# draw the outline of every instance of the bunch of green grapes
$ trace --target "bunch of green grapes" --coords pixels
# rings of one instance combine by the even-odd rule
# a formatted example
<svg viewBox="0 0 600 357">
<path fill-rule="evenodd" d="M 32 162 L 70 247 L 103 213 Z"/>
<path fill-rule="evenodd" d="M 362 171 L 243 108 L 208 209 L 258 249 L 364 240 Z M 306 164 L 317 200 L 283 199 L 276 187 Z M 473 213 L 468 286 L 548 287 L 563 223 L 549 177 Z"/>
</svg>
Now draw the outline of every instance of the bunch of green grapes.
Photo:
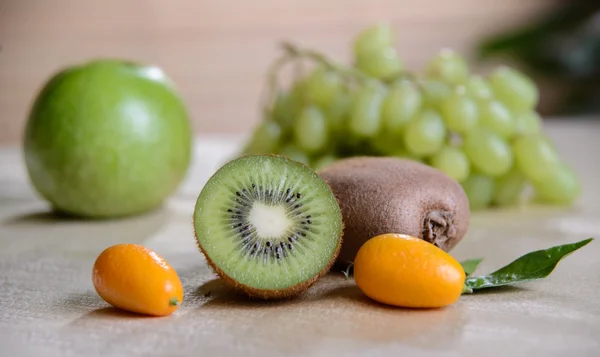
<svg viewBox="0 0 600 357">
<path fill-rule="evenodd" d="M 311 66 L 296 76 L 286 88 L 276 86 L 277 71 L 271 72 L 271 90 L 265 109 L 265 117 L 255 129 L 242 153 L 278 153 L 307 164 L 317 170 L 343 157 L 356 156 L 395 156 L 421 161 L 442 171 L 462 185 L 474 210 L 494 206 L 508 206 L 528 200 L 527 192 L 533 192 L 536 200 L 546 203 L 568 205 L 580 195 L 580 185 L 577 175 L 561 158 L 550 140 L 542 131 L 542 121 L 536 110 L 539 94 L 534 82 L 518 70 L 504 66 L 496 68 L 487 76 L 471 73 L 465 58 L 446 48 L 428 60 L 422 73 L 407 72 L 394 47 L 394 33 L 389 25 L 377 25 L 361 31 L 354 40 L 352 49 L 353 63 L 347 66 L 332 62 L 321 54 L 310 50 L 301 50 L 289 44 L 284 46 L 286 54 L 278 63 L 277 70 L 284 62 L 308 60 Z"/>
</svg>

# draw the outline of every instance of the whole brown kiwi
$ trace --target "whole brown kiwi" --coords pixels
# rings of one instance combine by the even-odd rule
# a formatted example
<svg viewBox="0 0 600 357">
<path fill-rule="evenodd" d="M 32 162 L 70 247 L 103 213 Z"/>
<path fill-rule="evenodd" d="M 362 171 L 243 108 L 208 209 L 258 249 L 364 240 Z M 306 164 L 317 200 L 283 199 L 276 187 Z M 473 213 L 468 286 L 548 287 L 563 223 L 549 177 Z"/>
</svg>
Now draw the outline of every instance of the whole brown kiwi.
<svg viewBox="0 0 600 357">
<path fill-rule="evenodd" d="M 330 186 L 340 205 L 344 222 L 344 239 L 337 262 L 337 266 L 346 266 L 353 261 L 359 248 L 370 238 L 384 233 L 401 233 L 421 238 L 437 246 L 445 251 L 451 250 L 465 235 L 469 226 L 470 212 L 468 199 L 460 184 L 442 172 L 425 164 L 413 160 L 390 157 L 352 157 L 339 160 L 317 172 Z"/>
</svg>

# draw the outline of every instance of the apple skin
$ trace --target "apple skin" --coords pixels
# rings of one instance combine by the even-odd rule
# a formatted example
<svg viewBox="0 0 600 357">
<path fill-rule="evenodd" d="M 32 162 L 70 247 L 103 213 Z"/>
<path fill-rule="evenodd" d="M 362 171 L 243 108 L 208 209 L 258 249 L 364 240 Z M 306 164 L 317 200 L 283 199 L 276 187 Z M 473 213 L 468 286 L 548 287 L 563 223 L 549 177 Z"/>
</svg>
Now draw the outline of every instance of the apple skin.
<svg viewBox="0 0 600 357">
<path fill-rule="evenodd" d="M 160 207 L 168 197 L 176 191 L 187 174 L 193 152 L 193 129 L 185 104 L 169 79 L 160 68 L 117 59 L 99 59 L 62 69 L 53 75 L 41 88 L 30 109 L 23 140 L 23 152 L 29 180 L 38 193 L 50 203 L 54 210 L 64 214 L 89 218 L 109 218 L 139 214 Z"/>
</svg>

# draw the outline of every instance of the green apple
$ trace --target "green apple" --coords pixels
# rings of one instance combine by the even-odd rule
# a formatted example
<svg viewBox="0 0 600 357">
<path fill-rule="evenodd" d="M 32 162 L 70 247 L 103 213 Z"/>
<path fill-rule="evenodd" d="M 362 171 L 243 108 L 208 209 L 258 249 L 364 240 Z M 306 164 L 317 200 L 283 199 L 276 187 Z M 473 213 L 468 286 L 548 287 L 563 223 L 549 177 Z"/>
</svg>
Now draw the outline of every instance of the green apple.
<svg viewBox="0 0 600 357">
<path fill-rule="evenodd" d="M 92 218 L 108 218 L 137 214 L 157 208 L 177 189 L 186 175 L 191 161 L 193 142 L 193 129 L 186 106 L 170 80 L 160 68 L 116 59 L 99 59 L 61 69 L 44 84 L 33 103 L 26 124 L 23 149 L 28 175 L 33 186 L 57 211 L 76 216 Z"/>
</svg>

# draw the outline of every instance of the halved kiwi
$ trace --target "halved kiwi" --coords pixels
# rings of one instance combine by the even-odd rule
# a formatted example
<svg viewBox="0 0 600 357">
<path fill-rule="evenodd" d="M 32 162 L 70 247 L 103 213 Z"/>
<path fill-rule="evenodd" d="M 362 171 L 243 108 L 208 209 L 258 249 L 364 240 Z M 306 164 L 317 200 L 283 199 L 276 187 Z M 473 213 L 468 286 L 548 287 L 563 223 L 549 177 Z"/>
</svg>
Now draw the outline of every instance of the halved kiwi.
<svg viewBox="0 0 600 357">
<path fill-rule="evenodd" d="M 343 227 L 341 211 L 334 195 L 327 183 L 306 165 L 278 155 L 249 155 L 230 161 L 220 168 L 206 183 L 197 199 L 193 220 L 196 239 L 199 247 L 216 273 L 230 285 L 252 296 L 268 299 L 290 297 L 303 291 L 328 272 L 336 259 L 341 246 Z"/>
</svg>

